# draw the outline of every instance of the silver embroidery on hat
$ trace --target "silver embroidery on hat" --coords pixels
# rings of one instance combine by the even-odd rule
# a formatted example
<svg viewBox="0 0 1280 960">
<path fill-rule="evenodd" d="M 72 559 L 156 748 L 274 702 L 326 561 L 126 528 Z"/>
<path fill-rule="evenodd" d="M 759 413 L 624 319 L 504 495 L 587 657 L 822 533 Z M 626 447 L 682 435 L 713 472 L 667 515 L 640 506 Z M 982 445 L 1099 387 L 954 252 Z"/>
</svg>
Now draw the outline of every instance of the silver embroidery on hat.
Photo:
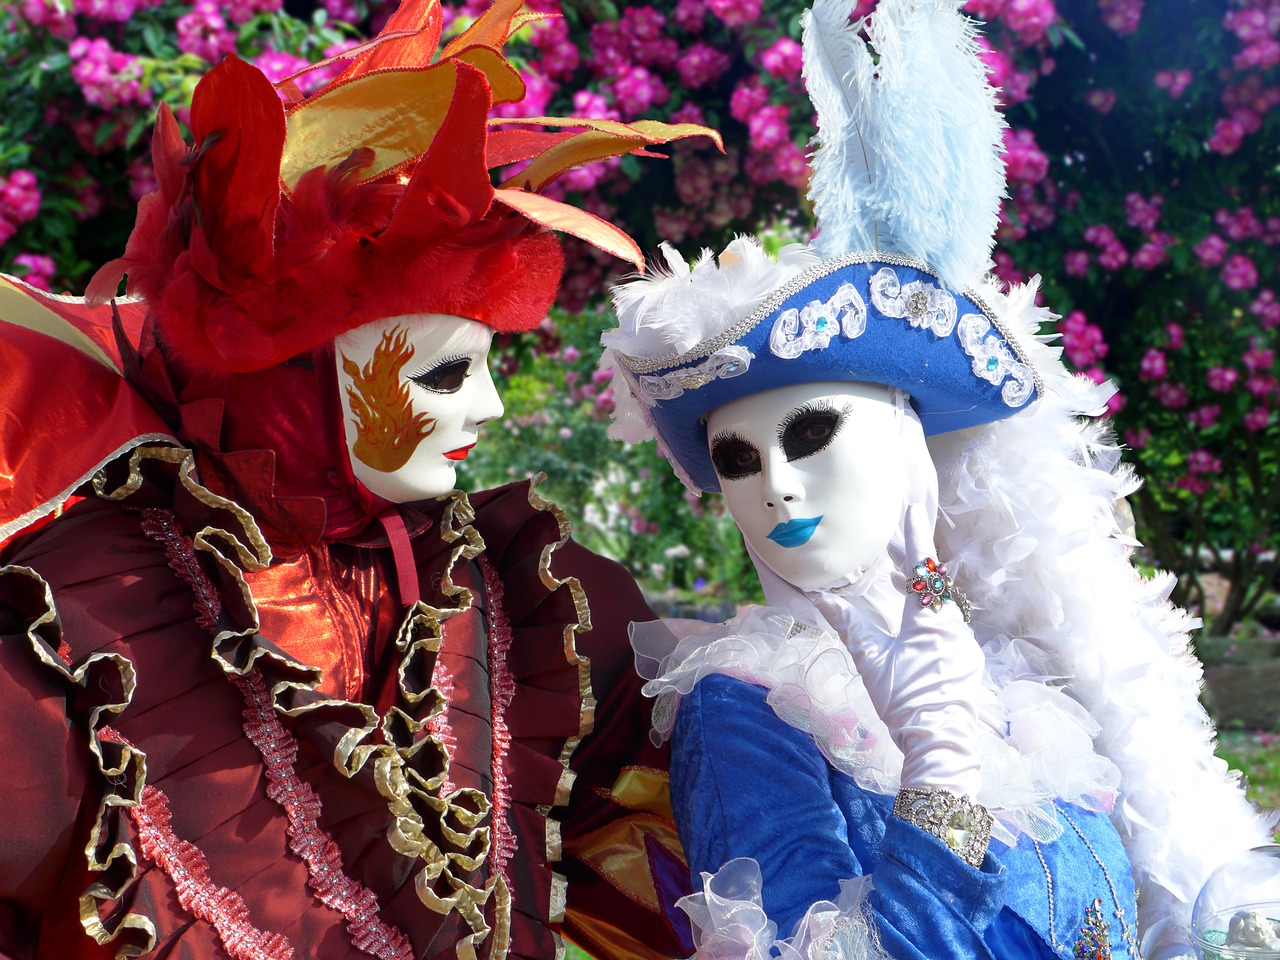
<svg viewBox="0 0 1280 960">
<path fill-rule="evenodd" d="M 967 313 L 958 323 L 958 336 L 962 347 L 971 360 L 974 375 L 998 386 L 1004 381 L 1001 391 L 1002 400 L 1007 406 L 1018 407 L 1027 401 L 1035 388 L 1034 378 L 1029 367 L 1017 359 L 1006 341 L 996 333 L 992 335 L 992 326 L 985 316 Z"/>
<path fill-rule="evenodd" d="M 938 337 L 949 337 L 955 329 L 957 317 L 956 297 L 938 285 L 921 280 L 915 280 L 903 285 L 892 267 L 882 267 L 870 278 L 869 289 L 872 303 L 883 316 L 899 319 L 907 319 L 912 327 L 927 329 Z"/>
<path fill-rule="evenodd" d="M 728 379 L 745 374 L 754 355 L 742 345 L 731 345 L 718 351 L 696 366 L 678 369 L 665 374 L 639 376 L 634 379 L 636 397 L 648 407 L 654 407 L 659 403 L 677 398 L 687 390 L 697 389 L 717 379 Z"/>
<path fill-rule="evenodd" d="M 774 322 L 769 339 L 770 352 L 781 359 L 795 359 L 807 351 L 825 349 L 836 334 L 840 333 L 847 339 L 854 339 L 865 331 L 867 310 L 865 302 L 854 284 L 845 281 L 827 301 L 813 300 L 800 309 L 791 308 L 781 313 Z"/>
</svg>

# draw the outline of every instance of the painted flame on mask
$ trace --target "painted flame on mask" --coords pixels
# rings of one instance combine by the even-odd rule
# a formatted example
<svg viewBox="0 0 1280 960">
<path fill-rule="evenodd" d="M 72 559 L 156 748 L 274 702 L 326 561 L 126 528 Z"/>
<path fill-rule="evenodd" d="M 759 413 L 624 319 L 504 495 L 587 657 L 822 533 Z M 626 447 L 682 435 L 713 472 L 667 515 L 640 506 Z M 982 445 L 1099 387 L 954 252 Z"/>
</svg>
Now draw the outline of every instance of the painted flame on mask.
<svg viewBox="0 0 1280 960">
<path fill-rule="evenodd" d="M 414 354 L 414 347 L 409 344 L 407 331 L 398 326 L 384 333 L 372 357 L 362 370 L 343 353 L 343 370 L 352 380 L 347 393 L 357 432 L 357 439 L 352 448 L 354 456 L 372 469 L 388 473 L 401 469 L 410 459 L 420 443 L 433 432 L 437 420 L 424 413 L 413 413 L 409 386 L 399 374 Z"/>
</svg>

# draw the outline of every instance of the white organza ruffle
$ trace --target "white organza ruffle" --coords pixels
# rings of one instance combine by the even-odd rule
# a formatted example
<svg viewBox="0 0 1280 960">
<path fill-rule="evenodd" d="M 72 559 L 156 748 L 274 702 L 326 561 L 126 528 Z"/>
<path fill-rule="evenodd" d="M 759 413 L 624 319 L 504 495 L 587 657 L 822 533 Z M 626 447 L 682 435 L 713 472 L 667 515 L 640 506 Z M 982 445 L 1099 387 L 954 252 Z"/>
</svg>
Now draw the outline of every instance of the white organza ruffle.
<svg viewBox="0 0 1280 960">
<path fill-rule="evenodd" d="M 866 877 L 842 881 L 840 894 L 836 902 L 823 901 L 812 906 L 798 923 L 791 937 L 778 940 L 776 924 L 766 916 L 761 898 L 762 878 L 759 865 L 750 857 L 729 861 L 716 874 L 702 873 L 703 891 L 680 899 L 677 904 L 693 923 L 698 960 L 890 960 L 881 948 L 866 900 L 872 881 Z"/>
<path fill-rule="evenodd" d="M 653 737 L 659 742 L 671 736 L 680 697 L 689 693 L 698 681 L 709 674 L 724 674 L 767 688 L 769 705 L 784 723 L 810 734 L 827 760 L 864 789 L 892 797 L 898 789 L 904 759 L 876 711 L 848 650 L 833 634 L 797 626 L 790 616 L 768 607 L 756 607 L 721 625 L 679 620 L 632 625 L 632 642 L 647 697 L 656 697 Z M 1052 803 L 1057 797 L 1093 810 L 1110 811 L 1119 780 L 1115 766 L 1093 750 L 1093 738 L 1099 730 L 1086 711 L 1060 688 L 1044 682 L 1016 642 L 1009 641 L 987 656 L 998 717 L 984 717 L 979 748 L 984 788 L 978 798 L 996 817 L 993 835 L 1012 846 L 1021 832 L 1045 843 L 1056 838 L 1063 830 Z"/>
</svg>

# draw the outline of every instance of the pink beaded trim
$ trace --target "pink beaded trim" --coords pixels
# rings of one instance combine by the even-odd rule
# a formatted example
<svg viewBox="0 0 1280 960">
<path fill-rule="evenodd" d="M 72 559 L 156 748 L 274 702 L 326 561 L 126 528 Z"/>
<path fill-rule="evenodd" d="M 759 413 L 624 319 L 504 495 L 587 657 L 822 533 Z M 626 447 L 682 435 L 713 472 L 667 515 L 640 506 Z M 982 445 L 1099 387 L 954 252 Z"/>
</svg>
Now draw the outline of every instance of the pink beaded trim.
<svg viewBox="0 0 1280 960">
<path fill-rule="evenodd" d="M 213 631 L 222 608 L 216 591 L 201 568 L 192 541 L 179 529 L 171 511 L 153 508 L 141 509 L 141 526 L 146 535 L 164 546 L 170 568 L 191 587 L 196 598 L 194 606 L 197 614 L 196 624 L 205 630 Z"/>
<path fill-rule="evenodd" d="M 442 743 L 450 759 L 457 754 L 457 738 L 449 722 L 448 714 L 455 690 L 453 677 L 445 663 L 443 657 L 438 654 L 433 668 L 431 683 L 441 696 L 445 704 L 441 711 L 428 721 L 427 726 L 428 732 Z M 440 796 L 446 796 L 454 791 L 455 785 L 447 772 L 440 788 Z"/>
<path fill-rule="evenodd" d="M 415 960 L 412 946 L 406 934 L 377 917 L 380 908 L 374 892 L 345 874 L 340 850 L 330 834 L 318 825 L 322 801 L 309 784 L 298 776 L 293 766 L 298 754 L 298 742 L 278 720 L 264 679 L 254 668 L 242 676 L 232 678 L 245 697 L 244 728 L 246 735 L 263 756 L 269 783 L 266 794 L 285 810 L 289 823 L 287 830 L 290 849 L 306 863 L 310 888 L 324 905 L 343 914 L 355 948 L 382 960 Z"/>
<path fill-rule="evenodd" d="M 172 829 L 168 797 L 156 787 L 147 784 L 143 789 L 140 801 L 126 810 L 137 827 L 140 849 L 144 857 L 157 865 L 172 880 L 180 906 L 188 913 L 211 924 L 228 954 L 236 960 L 293 960 L 295 953 L 292 944 L 284 934 L 267 933 L 252 924 L 247 904 L 238 893 L 210 881 L 207 860 L 195 845 L 177 838 Z M 129 744 L 126 739 L 109 726 L 99 731 L 99 739 Z"/>
<path fill-rule="evenodd" d="M 308 884 L 322 904 L 343 914 L 354 948 L 382 960 L 414 960 L 410 939 L 402 931 L 378 918 L 379 906 L 375 893 L 345 874 L 340 850 L 332 836 L 317 825 L 322 803 L 314 790 L 297 775 L 293 767 L 298 751 L 297 742 L 278 720 L 266 684 L 258 670 L 254 668 L 242 676 L 230 678 L 245 696 L 244 732 L 263 757 L 268 781 L 267 795 L 287 813 L 289 848 L 304 861 L 308 872 Z M 191 541 L 178 526 L 170 510 L 143 509 L 142 528 L 148 537 L 164 545 L 171 569 L 191 587 L 196 597 L 197 622 L 204 628 L 213 631 L 221 606 L 215 588 L 205 575 Z M 198 849 L 173 836 L 173 843 L 181 844 L 193 851 L 207 878 L 207 866 Z M 254 960 L 285 960 L 268 955 L 244 954 Z M 188 911 L 207 920 L 184 902 L 179 900 Z M 166 799 L 164 824 L 169 823 Z"/>
<path fill-rule="evenodd" d="M 507 817 L 510 793 L 505 771 L 505 761 L 512 740 L 506 722 L 506 713 L 514 696 L 515 684 L 507 662 L 512 640 L 511 627 L 505 611 L 502 581 L 496 569 L 482 554 L 479 559 L 484 585 L 489 624 L 488 664 L 490 668 L 493 790 L 491 819 L 492 827 L 491 870 L 495 873 L 502 873 L 510 884 L 510 877 L 506 877 L 506 866 L 516 851 L 516 840 Z"/>
</svg>

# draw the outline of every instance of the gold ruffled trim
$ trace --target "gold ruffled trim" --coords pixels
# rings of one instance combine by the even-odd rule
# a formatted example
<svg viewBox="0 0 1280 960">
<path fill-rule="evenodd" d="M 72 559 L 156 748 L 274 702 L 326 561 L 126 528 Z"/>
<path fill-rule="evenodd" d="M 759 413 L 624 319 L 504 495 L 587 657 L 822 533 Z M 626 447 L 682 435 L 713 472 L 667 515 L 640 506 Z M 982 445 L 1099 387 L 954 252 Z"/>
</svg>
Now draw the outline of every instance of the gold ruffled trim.
<svg viewBox="0 0 1280 960">
<path fill-rule="evenodd" d="M 258 667 L 267 681 L 274 710 L 293 719 L 315 711 L 356 710 L 362 723 L 348 726 L 334 749 L 333 766 L 349 779 L 372 763 L 373 780 L 393 817 L 386 839 L 396 852 L 424 862 L 413 882 L 421 902 L 442 915 L 457 911 L 472 931 L 455 946 L 459 960 L 477 960 L 477 949 L 491 936 L 490 960 L 503 960 L 510 946 L 512 901 L 504 880 L 496 875 L 481 889 L 461 879 L 484 864 L 490 849 L 489 797 L 467 788 L 437 796 L 448 774 L 449 751 L 437 737 L 422 732 L 447 703 L 435 687 L 417 688 L 409 678 L 432 675 L 420 658 L 438 655 L 445 621 L 473 607 L 473 591 L 453 581 L 455 565 L 473 560 L 486 549 L 469 500 L 460 490 L 446 495 L 439 536 L 452 548 L 439 588 L 452 605 L 436 607 L 420 601 L 408 612 L 397 634 L 399 696 L 416 708 L 421 720 L 395 705 L 382 717 L 369 705 L 335 698 L 311 699 L 320 682 L 320 671 L 259 643 L 259 618 L 244 572 L 264 569 L 271 563 L 271 549 L 248 510 L 202 486 L 195 478 L 194 455 L 185 447 L 140 441 L 97 470 L 90 480 L 97 496 L 125 504 L 155 483 L 173 485 L 172 508 L 195 549 L 212 561 L 224 608 L 209 655 L 227 676 L 241 676 Z M 83 690 L 109 662 L 117 671 L 124 694 L 118 701 L 97 706 L 90 715 L 90 746 L 107 789 L 85 853 L 89 868 L 97 877 L 81 898 L 81 921 L 88 934 L 103 945 L 123 936 L 116 957 L 142 956 L 155 946 L 155 924 L 143 914 L 127 913 L 111 926 L 101 921 L 101 904 L 121 898 L 136 878 L 138 856 L 116 812 L 139 801 L 146 782 L 145 753 L 97 733 L 128 706 L 136 680 L 131 662 L 120 654 L 95 654 L 72 672 L 40 633 L 56 630 L 53 598 L 47 584 L 30 568 L 5 567 L 0 573 L 33 576 L 43 587 L 46 609 L 28 628 L 32 646 L 40 660 Z M 552 806 L 566 804 L 573 779 L 568 762 L 595 719 L 588 660 L 577 653 L 576 636 L 592 626 L 585 595 L 576 578 L 558 579 L 551 571 L 554 553 L 569 540 L 570 526 L 561 509 L 537 495 L 531 483 L 528 504 L 556 519 L 559 539 L 542 547 L 539 578 L 549 592 L 569 588 L 578 622 L 564 625 L 565 662 L 577 667 L 581 703 L 578 733 L 567 739 L 558 759 L 564 769 L 552 804 L 536 808 L 545 817 Z M 553 922 L 565 909 L 565 880 L 553 872 L 550 909 Z M 560 825 L 548 817 L 544 841 L 548 862 L 560 856 Z M 426 819 L 438 825 L 445 850 L 426 834 Z M 490 898 L 496 909 L 492 928 L 484 917 Z M 380 729 L 386 742 L 373 739 Z"/>
<path fill-rule="evenodd" d="M 48 584 L 34 569 L 19 565 L 0 566 L 0 577 L 25 577 L 33 582 L 42 595 L 42 611 L 27 625 L 26 636 L 37 659 L 84 695 L 119 689 L 119 697 L 96 704 L 88 714 L 89 745 L 104 792 L 85 850 L 88 869 L 98 877 L 79 898 L 79 914 L 86 932 L 102 945 L 118 940 L 116 957 L 137 957 L 154 948 L 157 932 L 153 922 L 143 914 L 129 912 L 111 925 L 101 921 L 98 904 L 118 899 L 137 876 L 137 855 L 125 834 L 115 829 L 113 810 L 127 808 L 139 802 L 146 779 L 146 754 L 118 741 L 100 738 L 110 721 L 127 709 L 136 687 L 136 675 L 131 661 L 116 653 L 97 653 L 89 656 L 74 670 L 58 655 L 61 639 L 52 592 Z M 114 671 L 116 684 L 106 678 Z"/>
<path fill-rule="evenodd" d="M 576 646 L 576 636 L 593 628 L 586 594 L 575 577 L 557 578 L 551 571 L 552 557 L 570 539 L 572 527 L 563 511 L 554 503 L 540 496 L 535 489 L 547 477 L 542 472 L 531 478 L 527 500 L 534 509 L 550 514 L 556 521 L 560 539 L 543 547 L 539 565 L 540 579 L 550 592 L 566 587 L 570 592 L 578 619 L 577 624 L 566 624 L 562 635 L 567 663 L 577 666 L 579 694 L 581 701 L 578 734 L 567 739 L 558 759 L 563 768 L 553 805 L 538 806 L 539 813 L 548 814 L 552 806 L 567 805 L 575 776 L 569 766 L 572 756 L 583 739 L 593 728 L 596 703 L 591 686 L 590 660 L 579 653 Z M 549 849 L 554 841 L 549 833 L 546 841 Z M 554 843 L 558 844 L 558 827 Z"/>
</svg>

